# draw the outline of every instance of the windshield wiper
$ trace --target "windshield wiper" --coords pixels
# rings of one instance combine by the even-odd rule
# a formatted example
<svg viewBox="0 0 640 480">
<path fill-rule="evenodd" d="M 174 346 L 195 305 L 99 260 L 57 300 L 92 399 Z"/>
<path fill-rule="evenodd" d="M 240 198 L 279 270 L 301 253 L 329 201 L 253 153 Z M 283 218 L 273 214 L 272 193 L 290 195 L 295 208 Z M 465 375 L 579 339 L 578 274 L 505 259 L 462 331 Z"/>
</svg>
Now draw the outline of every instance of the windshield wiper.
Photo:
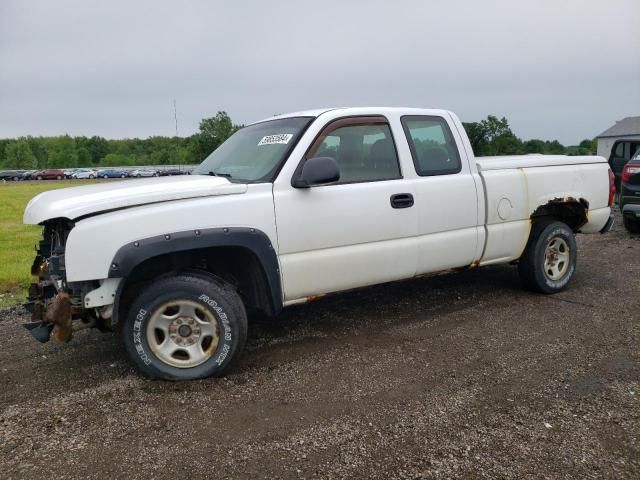
<svg viewBox="0 0 640 480">
<path fill-rule="evenodd" d="M 227 178 L 232 178 L 232 175 L 228 173 L 219 172 L 209 171 L 209 175 L 212 176 L 217 176 Z"/>
</svg>

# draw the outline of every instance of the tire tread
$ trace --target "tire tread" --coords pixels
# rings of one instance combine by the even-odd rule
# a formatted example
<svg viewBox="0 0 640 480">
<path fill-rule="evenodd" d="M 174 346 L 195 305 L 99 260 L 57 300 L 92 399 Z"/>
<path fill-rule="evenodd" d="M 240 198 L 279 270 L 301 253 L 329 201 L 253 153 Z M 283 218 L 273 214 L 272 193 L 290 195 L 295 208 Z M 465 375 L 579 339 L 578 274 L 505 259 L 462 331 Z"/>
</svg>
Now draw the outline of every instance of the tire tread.
<svg viewBox="0 0 640 480">
<path fill-rule="evenodd" d="M 204 271 L 187 271 L 168 276 L 164 276 L 150 284 L 140 292 L 132 302 L 123 324 L 123 336 L 126 350 L 138 369 L 145 375 L 154 378 L 160 378 L 168 380 L 186 380 L 223 375 L 230 367 L 236 363 L 244 348 L 248 329 L 246 312 L 242 300 L 234 287 L 220 278 Z M 190 369 L 181 369 L 170 367 L 154 358 L 150 364 L 146 365 L 136 353 L 134 343 L 132 339 L 133 324 L 136 318 L 136 313 L 155 298 L 169 291 L 175 291 L 180 289 L 190 290 L 209 294 L 217 301 L 224 300 L 227 314 L 234 323 L 237 330 L 232 347 L 222 365 L 205 368 L 208 361 L 201 365 Z M 197 370 L 197 374 L 192 373 Z"/>
</svg>

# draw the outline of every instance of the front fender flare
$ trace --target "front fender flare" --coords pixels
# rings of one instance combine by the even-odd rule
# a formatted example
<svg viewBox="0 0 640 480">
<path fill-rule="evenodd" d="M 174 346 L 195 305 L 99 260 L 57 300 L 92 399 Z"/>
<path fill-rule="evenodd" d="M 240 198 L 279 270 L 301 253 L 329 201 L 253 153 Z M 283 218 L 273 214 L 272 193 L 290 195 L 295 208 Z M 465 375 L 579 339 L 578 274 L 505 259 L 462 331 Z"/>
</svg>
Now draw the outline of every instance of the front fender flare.
<svg viewBox="0 0 640 480">
<path fill-rule="evenodd" d="M 116 252 L 109 269 L 109 278 L 118 278 L 127 277 L 137 265 L 151 258 L 170 253 L 224 246 L 241 247 L 248 249 L 255 254 L 263 269 L 271 296 L 273 311 L 277 314 L 282 308 L 282 290 L 279 265 L 276 252 L 268 236 L 258 229 L 245 227 L 222 227 L 169 233 L 137 240 L 124 245 Z"/>
</svg>

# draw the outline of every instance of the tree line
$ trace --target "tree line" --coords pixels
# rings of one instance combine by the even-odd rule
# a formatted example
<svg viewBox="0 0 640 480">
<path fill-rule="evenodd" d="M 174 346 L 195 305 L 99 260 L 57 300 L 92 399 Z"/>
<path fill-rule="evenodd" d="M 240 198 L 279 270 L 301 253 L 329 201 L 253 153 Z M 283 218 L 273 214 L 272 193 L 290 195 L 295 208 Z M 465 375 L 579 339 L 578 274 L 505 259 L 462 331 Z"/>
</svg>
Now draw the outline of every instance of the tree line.
<svg viewBox="0 0 640 480">
<path fill-rule="evenodd" d="M 98 136 L 87 137 L 83 136 L 25 137 L 14 139 L 0 139 L 0 169 L 26 169 L 125 166 L 198 164 L 243 125 L 235 124 L 226 112 L 220 110 L 214 117 L 202 119 L 198 132 L 188 137 L 171 137 L 155 136 L 144 139 L 108 139 Z M 474 152 L 477 156 L 537 153 L 579 155 L 594 153 L 596 149 L 595 140 L 584 139 L 579 145 L 565 147 L 556 140 L 546 141 L 535 139 L 523 141 L 511 131 L 507 119 L 489 115 L 485 120 L 463 124 L 471 142 Z"/>
<path fill-rule="evenodd" d="M 505 116 L 500 119 L 490 114 L 486 119 L 479 122 L 462 123 L 464 127 L 476 156 L 487 156 L 529 154 L 535 153 L 544 154 L 583 155 L 595 154 L 597 150 L 597 139 L 585 139 L 575 146 L 564 146 L 557 140 L 547 141 L 538 139 L 522 140 L 513 133 Z"/>
<path fill-rule="evenodd" d="M 0 139 L 0 169 L 34 169 L 57 168 L 126 166 L 198 164 L 243 125 L 234 124 L 226 112 L 220 110 L 214 117 L 203 119 L 200 123 L 198 132 L 188 137 L 171 137 L 155 136 L 144 139 L 135 138 L 129 139 L 108 139 L 98 136 L 87 137 L 83 136 L 72 137 L 68 135 L 49 137 L 36 137 L 30 136 L 13 139 Z"/>
</svg>

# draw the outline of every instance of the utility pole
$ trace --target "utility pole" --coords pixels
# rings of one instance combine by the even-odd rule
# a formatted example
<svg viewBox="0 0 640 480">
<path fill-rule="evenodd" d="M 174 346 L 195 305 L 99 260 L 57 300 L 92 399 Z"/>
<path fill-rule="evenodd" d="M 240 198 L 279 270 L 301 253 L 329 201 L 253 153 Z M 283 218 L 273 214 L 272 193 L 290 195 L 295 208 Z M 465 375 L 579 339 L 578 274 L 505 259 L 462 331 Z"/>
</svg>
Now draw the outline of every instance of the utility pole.
<svg viewBox="0 0 640 480">
<path fill-rule="evenodd" d="M 176 101 L 177 100 L 173 99 L 174 112 L 175 128 L 175 135 L 177 138 L 178 134 L 178 127 L 177 112 Z"/>
</svg>

